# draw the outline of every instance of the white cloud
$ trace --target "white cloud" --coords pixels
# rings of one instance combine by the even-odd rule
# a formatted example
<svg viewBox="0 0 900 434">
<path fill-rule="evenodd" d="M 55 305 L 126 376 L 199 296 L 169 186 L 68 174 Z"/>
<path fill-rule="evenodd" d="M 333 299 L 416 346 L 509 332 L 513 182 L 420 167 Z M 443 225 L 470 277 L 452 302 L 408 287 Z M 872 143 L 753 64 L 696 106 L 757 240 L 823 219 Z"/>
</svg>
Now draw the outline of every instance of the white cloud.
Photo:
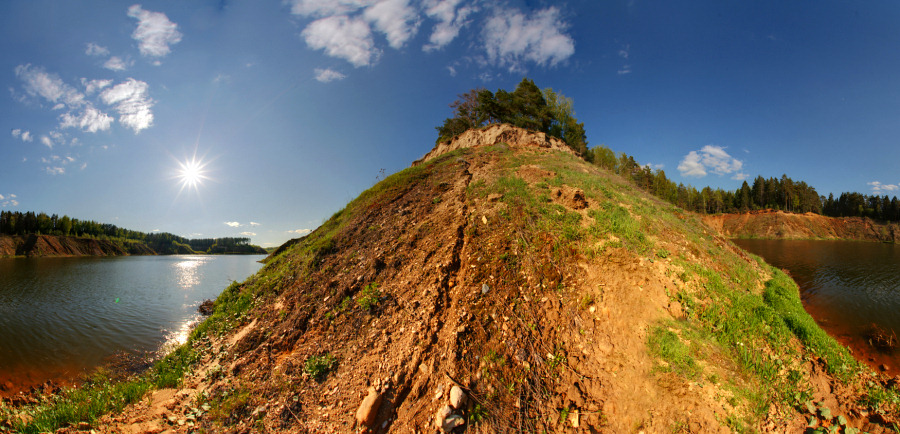
<svg viewBox="0 0 900 434">
<path fill-rule="evenodd" d="M 299 15 L 311 17 L 322 17 L 347 14 L 359 10 L 365 3 L 364 1 L 354 0 L 291 0 L 291 13 L 295 15 Z"/>
<path fill-rule="evenodd" d="M 85 54 L 91 56 L 105 56 L 109 55 L 109 50 L 105 47 L 99 45 L 95 43 L 91 42 L 91 43 L 86 44 L 86 49 Z"/>
<path fill-rule="evenodd" d="M 94 133 L 98 131 L 104 131 L 109 129 L 113 120 L 110 116 L 89 104 L 84 110 L 77 114 L 67 113 L 60 116 L 60 128 L 67 128 L 72 127 L 81 128 L 82 131 Z"/>
<path fill-rule="evenodd" d="M 417 11 L 409 5 L 409 0 L 381 0 L 367 8 L 363 13 L 363 17 L 374 25 L 377 30 L 385 34 L 389 44 L 393 48 L 397 49 L 402 48 L 409 39 L 416 34 L 420 22 Z"/>
<path fill-rule="evenodd" d="M 38 67 L 34 67 L 30 64 L 20 65 L 15 68 L 15 73 L 18 78 L 24 82 L 24 88 L 27 93 L 33 96 L 39 96 L 54 104 L 61 103 L 74 107 L 84 104 L 84 95 L 65 83 L 56 75 L 45 72 L 43 68 Z"/>
<path fill-rule="evenodd" d="M 230 222 L 225 222 L 223 223 L 231 227 L 236 228 L 242 226 L 241 223 L 234 221 Z"/>
<path fill-rule="evenodd" d="M 741 172 L 743 162 L 732 157 L 721 147 L 712 145 L 708 145 L 703 147 L 700 151 L 692 151 L 688 153 L 680 163 L 677 168 L 683 176 L 694 177 L 704 177 L 710 171 L 718 175 L 722 175 L 736 173 L 731 179 L 744 180 L 747 175 Z"/>
<path fill-rule="evenodd" d="M 26 130 L 24 131 L 18 128 L 12 130 L 11 133 L 13 137 L 21 140 L 24 142 L 33 142 L 33 137 L 31 132 Z"/>
<path fill-rule="evenodd" d="M 738 173 L 734 173 L 736 174 L 730 178 L 734 180 L 742 181 L 747 179 L 749 175 L 747 173 L 739 172 Z"/>
<path fill-rule="evenodd" d="M 49 166 L 45 168 L 46 172 L 52 175 L 61 175 L 65 173 L 65 168 L 57 166 L 55 167 L 51 167 Z"/>
<path fill-rule="evenodd" d="M 510 71 L 521 70 L 523 62 L 530 61 L 540 65 L 555 65 L 574 54 L 574 40 L 564 32 L 569 25 L 562 21 L 559 10 L 553 7 L 537 11 L 529 18 L 518 10 L 503 9 L 498 7 L 494 10 L 494 14 L 486 23 L 483 31 L 484 45 L 489 61 L 494 64 L 508 67 Z"/>
<path fill-rule="evenodd" d="M 290 230 L 286 232 L 291 233 L 293 233 L 299 235 L 306 235 L 313 231 L 310 229 L 297 229 L 295 230 Z"/>
<path fill-rule="evenodd" d="M 239 234 L 245 236 L 249 237 L 258 235 L 256 233 L 247 231 L 248 232 L 242 232 Z"/>
<path fill-rule="evenodd" d="M 151 111 L 154 101 L 149 97 L 147 83 L 130 78 L 127 81 L 105 90 L 100 95 L 101 100 L 108 105 L 114 105 L 116 110 L 119 114 L 119 122 L 125 126 L 134 130 L 136 134 L 153 125 L 153 115 Z"/>
<path fill-rule="evenodd" d="M 90 95 L 97 91 L 107 87 L 112 84 L 113 80 L 109 79 L 104 80 L 100 79 L 88 80 L 82 77 L 81 82 L 85 89 L 85 94 Z"/>
<path fill-rule="evenodd" d="M 127 69 L 131 64 L 116 56 L 111 56 L 103 65 L 104 68 L 115 71 L 123 71 Z"/>
<path fill-rule="evenodd" d="M 632 72 L 631 65 L 623 65 L 621 69 L 617 70 L 617 74 L 620 75 L 626 75 L 631 73 Z"/>
<path fill-rule="evenodd" d="M 317 81 L 325 83 L 346 78 L 346 75 L 337 71 L 333 70 L 329 68 L 325 69 L 315 68 L 315 78 Z"/>
<path fill-rule="evenodd" d="M 249 223 L 251 227 L 255 226 L 259 226 L 262 224 L 255 222 L 252 221 Z"/>
<path fill-rule="evenodd" d="M 478 9 L 471 6 L 466 6 L 457 8 L 463 0 L 426 0 L 424 5 L 426 9 L 425 14 L 429 17 L 438 21 L 433 30 L 429 38 L 429 43 L 423 47 L 423 51 L 430 51 L 442 48 L 454 40 L 458 35 L 462 27 L 468 24 L 467 18 Z"/>
<path fill-rule="evenodd" d="M 46 136 L 42 136 L 40 140 L 46 146 L 51 149 L 53 148 L 53 144 L 52 140 L 48 137 Z"/>
<path fill-rule="evenodd" d="M 369 65 L 376 61 L 380 54 L 379 50 L 375 48 L 369 25 L 364 20 L 341 15 L 323 18 L 310 23 L 301 34 L 310 48 L 318 50 L 322 49 L 330 56 L 344 59 L 357 67 Z"/>
<path fill-rule="evenodd" d="M 16 206 L 20 203 L 16 200 L 15 201 L 16 195 L 14 194 L 8 194 L 5 196 L 1 194 L 0 195 L 0 207 Z"/>
<path fill-rule="evenodd" d="M 132 34 L 132 38 L 138 41 L 140 53 L 144 56 L 155 57 L 163 57 L 171 52 L 170 46 L 181 41 L 182 35 L 177 29 L 177 24 L 171 22 L 165 14 L 158 12 L 149 11 L 142 9 L 140 5 L 136 4 L 129 7 L 127 15 L 138 20 L 138 25 Z"/>
<path fill-rule="evenodd" d="M 868 185 L 872 186 L 872 193 L 881 193 L 900 190 L 900 185 L 896 184 L 883 184 L 879 181 L 867 182 Z"/>
</svg>

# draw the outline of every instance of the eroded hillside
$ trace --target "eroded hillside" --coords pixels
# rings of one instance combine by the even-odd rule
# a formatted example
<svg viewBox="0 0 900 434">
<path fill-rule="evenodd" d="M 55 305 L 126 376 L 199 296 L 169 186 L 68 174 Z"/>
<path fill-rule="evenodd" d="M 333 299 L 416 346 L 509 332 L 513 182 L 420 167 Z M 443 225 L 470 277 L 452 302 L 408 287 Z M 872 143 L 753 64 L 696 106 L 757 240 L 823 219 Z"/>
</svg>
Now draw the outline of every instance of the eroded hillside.
<svg viewBox="0 0 900 434">
<path fill-rule="evenodd" d="M 742 252 L 689 214 L 645 194 L 615 176 L 586 163 L 573 154 L 521 142 L 485 143 L 438 155 L 389 177 L 361 195 L 310 235 L 282 246 L 257 275 L 222 292 L 212 317 L 195 330 L 188 345 L 170 356 L 166 364 L 185 368 L 187 374 L 177 389 L 156 390 L 121 414 L 102 419 L 90 427 L 105 432 L 404 432 L 798 432 L 807 426 L 860 428 L 881 433 L 897 414 L 893 384 L 861 367 L 803 311 L 794 283 L 781 272 Z"/>
<path fill-rule="evenodd" d="M 837 239 L 900 243 L 900 228 L 895 224 L 879 224 L 868 218 L 858 217 L 829 217 L 811 213 L 794 214 L 771 210 L 760 210 L 739 214 L 708 215 L 703 217 L 704 222 L 728 237 L 737 238 L 807 239 Z"/>
</svg>

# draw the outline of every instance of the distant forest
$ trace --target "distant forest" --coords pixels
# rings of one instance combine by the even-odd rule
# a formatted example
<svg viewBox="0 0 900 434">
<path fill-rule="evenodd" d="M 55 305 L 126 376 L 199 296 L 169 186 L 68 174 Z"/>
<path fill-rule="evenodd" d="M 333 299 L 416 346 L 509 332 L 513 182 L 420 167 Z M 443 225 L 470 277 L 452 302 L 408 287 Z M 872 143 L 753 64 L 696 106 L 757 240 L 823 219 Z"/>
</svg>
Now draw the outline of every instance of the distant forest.
<svg viewBox="0 0 900 434">
<path fill-rule="evenodd" d="M 0 216 L 0 235 L 29 235 L 33 234 L 82 237 L 113 241 L 125 247 L 136 243 L 143 244 L 159 254 L 179 254 L 202 253 L 212 254 L 257 253 L 266 253 L 261 247 L 250 244 L 250 238 L 242 237 L 209 238 L 203 239 L 189 239 L 168 233 L 146 233 L 120 228 L 115 225 L 71 218 L 65 215 L 61 217 L 44 213 L 1 211 Z"/>
<path fill-rule="evenodd" d="M 803 181 L 795 181 L 785 175 L 780 178 L 764 178 L 758 175 L 750 185 L 746 180 L 739 189 L 732 191 L 705 187 L 700 191 L 689 185 L 677 184 L 667 178 L 663 170 L 653 170 L 636 162 L 634 158 L 624 153 L 617 154 L 604 146 L 590 148 L 585 158 L 594 164 L 616 172 L 644 190 L 685 209 L 704 214 L 744 212 L 761 209 L 772 209 L 795 213 L 809 212 L 834 217 L 865 217 L 885 221 L 900 221 L 900 200 L 896 197 L 863 194 L 855 192 L 845 192 L 835 199 L 831 193 L 827 198 L 818 194 L 814 188 Z"/>
</svg>

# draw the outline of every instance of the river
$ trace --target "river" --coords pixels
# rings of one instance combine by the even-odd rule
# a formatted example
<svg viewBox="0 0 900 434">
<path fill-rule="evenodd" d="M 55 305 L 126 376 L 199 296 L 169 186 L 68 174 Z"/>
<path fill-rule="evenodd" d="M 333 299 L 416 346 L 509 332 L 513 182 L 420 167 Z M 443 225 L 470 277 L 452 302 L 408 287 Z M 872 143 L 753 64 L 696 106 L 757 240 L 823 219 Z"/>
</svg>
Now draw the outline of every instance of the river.
<svg viewBox="0 0 900 434">
<path fill-rule="evenodd" d="M 846 241 L 754 240 L 733 240 L 738 246 L 765 259 L 769 264 L 788 271 L 799 287 L 805 308 L 824 330 L 850 348 L 856 358 L 878 370 L 887 367 L 890 375 L 900 374 L 900 348 L 892 348 L 879 338 L 892 338 L 896 347 L 896 333 L 900 332 L 900 246 L 892 244 Z"/>
<path fill-rule="evenodd" d="M 181 255 L 173 256 L 82 257 L 72 258 L 0 258 L 0 394 L 7 394 L 50 380 L 59 382 L 74 378 L 103 364 L 113 355 L 124 352 L 134 354 L 159 353 L 163 348 L 185 341 L 192 325 L 199 321 L 198 306 L 204 299 L 214 299 L 233 281 L 242 281 L 259 270 L 263 255 Z"/>
</svg>

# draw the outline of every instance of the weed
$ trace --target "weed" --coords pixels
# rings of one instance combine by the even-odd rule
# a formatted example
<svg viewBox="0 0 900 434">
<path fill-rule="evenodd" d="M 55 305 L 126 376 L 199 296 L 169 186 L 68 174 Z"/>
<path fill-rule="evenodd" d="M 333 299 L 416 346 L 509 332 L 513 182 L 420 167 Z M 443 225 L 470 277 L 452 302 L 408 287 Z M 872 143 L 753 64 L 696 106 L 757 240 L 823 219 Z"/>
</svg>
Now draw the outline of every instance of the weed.
<svg viewBox="0 0 900 434">
<path fill-rule="evenodd" d="M 304 367 L 304 371 L 317 381 L 322 381 L 326 377 L 328 373 L 335 369 L 337 365 L 337 359 L 329 353 L 311 356 L 306 360 Z"/>
<path fill-rule="evenodd" d="M 381 293 L 378 288 L 380 286 L 376 283 L 372 282 L 367 285 L 359 294 L 357 300 L 359 307 L 366 311 L 371 312 L 378 303 Z"/>
<path fill-rule="evenodd" d="M 471 408 L 468 413 L 468 417 L 469 423 L 473 425 L 477 424 L 486 418 L 488 414 L 487 409 L 480 404 L 476 403 Z"/>
</svg>

